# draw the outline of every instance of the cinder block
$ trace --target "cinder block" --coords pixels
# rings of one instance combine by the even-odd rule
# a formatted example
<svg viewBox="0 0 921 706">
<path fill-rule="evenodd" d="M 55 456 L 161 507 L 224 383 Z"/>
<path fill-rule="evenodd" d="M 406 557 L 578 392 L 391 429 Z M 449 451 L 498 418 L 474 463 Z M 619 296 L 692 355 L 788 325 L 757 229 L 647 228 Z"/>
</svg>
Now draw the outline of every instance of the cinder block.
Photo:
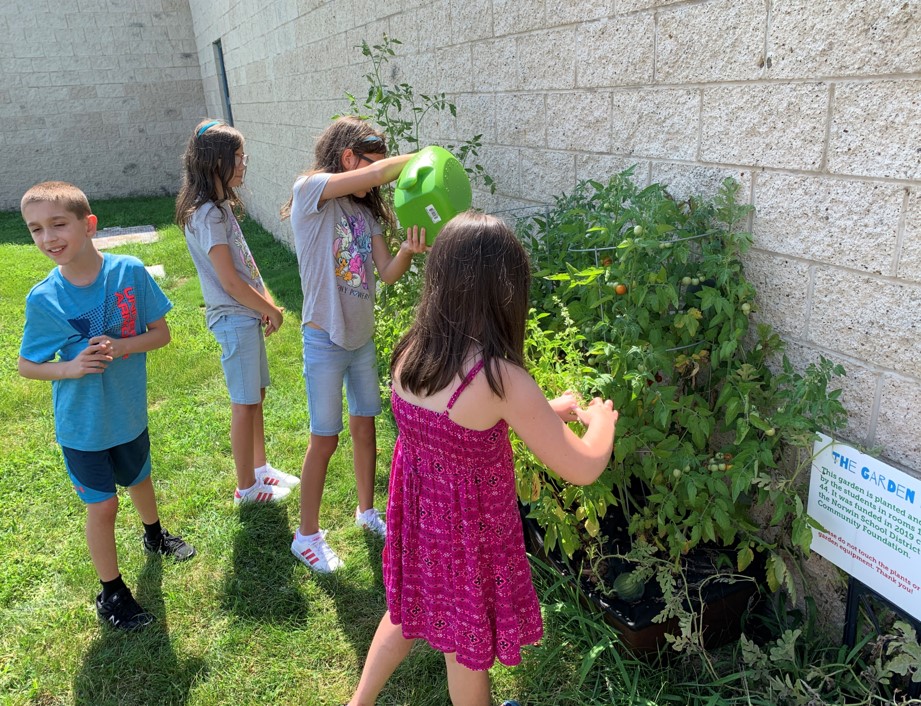
<svg viewBox="0 0 921 706">
<path fill-rule="evenodd" d="M 817 170 L 821 164 L 826 128 L 828 85 L 810 83 L 790 85 L 747 85 L 703 89 L 702 132 L 700 157 L 702 161 L 754 166 L 771 166 L 792 169 Z"/>
<path fill-rule="evenodd" d="M 521 153 L 521 165 L 522 191 L 517 193 L 527 194 L 533 200 L 544 202 L 550 202 L 556 196 L 563 192 L 571 189 L 575 179 L 575 159 L 571 153 L 529 149 Z"/>
<path fill-rule="evenodd" d="M 495 99 L 496 114 L 503 117 L 497 122 L 497 140 L 499 144 L 510 146 L 520 146 L 528 148 L 544 147 L 548 144 L 546 135 L 548 118 L 545 107 L 545 97 L 541 94 L 530 94 L 513 93 L 497 95 Z"/>
<path fill-rule="evenodd" d="M 462 94 L 455 97 L 457 112 L 456 129 L 458 139 L 466 139 L 482 133 L 484 143 L 489 143 L 497 141 L 498 120 L 496 118 L 496 97 L 489 94 L 482 95 L 476 94 Z"/>
<path fill-rule="evenodd" d="M 583 88 L 608 87 L 630 85 L 644 85 L 652 82 L 653 76 L 655 32 L 653 15 L 642 14 L 581 24 L 575 36 L 576 46 L 576 86 Z"/>
<path fill-rule="evenodd" d="M 518 70 L 516 90 L 544 90 L 575 88 L 575 46 L 577 34 L 571 27 L 527 34 L 518 37 Z"/>
<path fill-rule="evenodd" d="M 811 276 L 809 264 L 756 250 L 751 250 L 743 258 L 746 277 L 756 289 L 756 311 L 752 316 L 754 320 L 768 323 L 783 336 L 801 338 L 805 332 L 808 312 L 808 301 L 807 296 Z"/>
<path fill-rule="evenodd" d="M 590 179 L 605 183 L 613 176 L 633 167 L 634 171 L 633 181 L 640 186 L 646 186 L 648 183 L 649 163 L 643 160 L 637 160 L 631 157 L 626 157 L 602 153 L 596 154 L 576 154 L 576 176 L 579 181 Z"/>
<path fill-rule="evenodd" d="M 580 0 L 580 2 L 572 2 L 572 0 L 546 0 L 546 6 L 547 26 L 552 26 L 575 23 L 604 18 L 611 14 L 611 0 Z"/>
<path fill-rule="evenodd" d="M 870 365 L 896 370 L 907 375 L 921 378 L 921 321 L 918 316 L 921 305 L 921 287 L 876 277 L 867 276 L 837 268 L 824 267 L 816 269 L 814 290 L 807 339 L 819 345 L 865 361 Z"/>
<path fill-rule="evenodd" d="M 505 37 L 500 39 L 483 41 L 474 43 L 471 48 L 472 55 L 474 82 L 474 92 L 516 91 L 522 88 L 517 84 L 518 70 L 517 44 L 515 38 Z"/>
<path fill-rule="evenodd" d="M 547 93 L 546 98 L 546 121 L 547 127 L 546 145 L 552 149 L 567 149 L 581 151 L 587 149 L 609 151 L 611 146 L 611 95 L 607 92 L 581 92 Z"/>
<path fill-rule="evenodd" d="M 760 173 L 755 184 L 756 215 L 754 229 L 758 247 L 775 252 L 878 274 L 890 274 L 903 198 L 903 189 L 894 184 L 848 181 L 826 177 Z"/>
<path fill-rule="evenodd" d="M 718 192 L 725 178 L 732 178 L 741 184 L 736 197 L 738 203 L 749 203 L 752 177 L 751 171 L 745 170 L 664 162 L 653 162 L 651 182 L 665 185 L 669 193 L 678 200 L 684 200 L 692 196 L 700 196 L 711 198 Z"/>
<path fill-rule="evenodd" d="M 700 91 L 693 90 L 650 89 L 646 90 L 614 90 L 612 97 L 612 146 L 615 153 L 647 158 L 694 159 L 698 151 L 700 114 Z"/>
<path fill-rule="evenodd" d="M 918 404 L 921 394 L 921 380 L 887 373 L 882 379 L 880 406 L 874 443 L 883 446 L 883 456 L 903 466 L 917 478 L 921 479 L 921 436 L 917 433 L 921 425 L 921 409 Z"/>
<path fill-rule="evenodd" d="M 451 8 L 451 18 L 452 36 L 457 43 L 464 43 L 487 38 L 494 36 L 493 27 L 493 3 L 489 0 L 469 0 L 459 3 L 454 3 Z"/>
<path fill-rule="evenodd" d="M 897 276 L 901 279 L 921 283 L 921 188 L 915 188 L 910 191 L 907 212 L 904 220 L 905 228 L 902 238 L 900 255 L 897 267 Z"/>
<path fill-rule="evenodd" d="M 845 84 L 838 84 L 835 90 L 828 159 L 828 170 L 834 173 L 921 180 L 921 157 L 916 148 L 918 135 L 921 129 L 921 80 L 906 80 Z"/>
<path fill-rule="evenodd" d="M 773 78 L 781 77 L 790 78 L 844 76 L 872 76 L 882 74 L 921 72 L 921 12 L 917 2 L 892 2 L 888 0 L 864 0 L 860 2 L 814 2 L 810 0 L 775 0 L 772 5 L 771 24 L 768 42 L 772 65 L 767 74 Z"/>
<path fill-rule="evenodd" d="M 767 12 L 764 0 L 718 0 L 662 10 L 658 13 L 656 57 L 656 81 L 664 83 L 684 83 L 757 79 L 764 73 L 764 42 L 767 20 Z"/>
<path fill-rule="evenodd" d="M 546 28 L 549 24 L 545 22 L 544 5 L 544 0 L 493 0 L 493 21 L 494 33 L 497 37 L 509 34 L 516 34 L 533 30 Z"/>
<path fill-rule="evenodd" d="M 462 45 L 435 49 L 435 60 L 437 83 L 437 92 L 453 93 L 470 91 L 473 85 L 472 68 L 472 60 L 469 46 Z"/>
</svg>

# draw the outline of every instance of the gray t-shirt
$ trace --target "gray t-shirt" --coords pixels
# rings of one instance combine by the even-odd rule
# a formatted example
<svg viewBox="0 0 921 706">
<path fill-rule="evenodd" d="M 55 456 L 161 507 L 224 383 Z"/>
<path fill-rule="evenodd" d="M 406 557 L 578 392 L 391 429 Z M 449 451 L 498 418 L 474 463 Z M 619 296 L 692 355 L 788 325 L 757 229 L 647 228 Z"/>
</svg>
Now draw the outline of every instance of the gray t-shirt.
<svg viewBox="0 0 921 706">
<path fill-rule="evenodd" d="M 347 197 L 329 199 L 318 207 L 319 199 L 331 174 L 319 173 L 297 179 L 294 185 L 291 220 L 303 294 L 302 324 L 312 322 L 327 332 L 333 343 L 347 350 L 356 350 L 372 339 L 374 320 L 375 277 L 371 249 L 372 237 L 381 237 L 381 226 L 366 207 Z"/>
<path fill-rule="evenodd" d="M 196 268 L 206 306 L 206 324 L 210 329 L 222 316 L 238 314 L 261 319 L 260 313 L 241 304 L 224 290 L 208 254 L 215 245 L 228 245 L 235 269 L 244 281 L 260 292 L 265 292 L 261 276 L 238 223 L 230 207 L 226 202 L 219 205 L 209 201 L 200 206 L 194 213 L 185 228 L 186 242 Z"/>
</svg>

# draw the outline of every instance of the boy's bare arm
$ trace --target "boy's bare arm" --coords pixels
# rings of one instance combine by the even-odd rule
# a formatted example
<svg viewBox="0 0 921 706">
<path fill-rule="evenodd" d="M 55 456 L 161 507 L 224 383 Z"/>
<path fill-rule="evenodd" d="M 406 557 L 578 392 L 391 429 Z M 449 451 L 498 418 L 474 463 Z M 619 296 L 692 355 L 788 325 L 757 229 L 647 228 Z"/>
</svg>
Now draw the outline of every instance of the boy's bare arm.
<svg viewBox="0 0 921 706">
<path fill-rule="evenodd" d="M 169 328 L 165 318 L 161 318 L 148 324 L 148 329 L 145 333 L 130 337 L 122 338 L 116 338 L 105 335 L 97 336 L 90 339 L 90 345 L 103 345 L 102 349 L 113 359 L 126 357 L 132 354 L 147 352 L 167 345 L 171 339 Z"/>
<path fill-rule="evenodd" d="M 54 381 L 55 380 L 80 378 L 85 375 L 102 373 L 113 358 L 102 343 L 92 343 L 71 361 L 49 361 L 41 363 L 34 362 L 20 356 L 18 360 L 18 371 L 21 376 L 30 379 Z"/>
<path fill-rule="evenodd" d="M 232 297 L 241 304 L 258 312 L 262 317 L 267 317 L 272 324 L 274 329 L 280 328 L 283 318 L 282 312 L 269 297 L 259 292 L 241 278 L 234 267 L 229 245 L 214 245 L 208 254 L 223 289 Z"/>
</svg>

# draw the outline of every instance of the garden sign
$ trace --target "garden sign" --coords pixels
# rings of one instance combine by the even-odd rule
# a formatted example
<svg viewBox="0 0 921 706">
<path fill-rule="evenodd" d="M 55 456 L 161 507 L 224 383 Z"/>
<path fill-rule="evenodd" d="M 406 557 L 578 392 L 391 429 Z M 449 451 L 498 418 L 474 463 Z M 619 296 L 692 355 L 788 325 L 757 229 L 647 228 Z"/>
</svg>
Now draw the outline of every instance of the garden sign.
<svg viewBox="0 0 921 706">
<path fill-rule="evenodd" d="M 921 481 L 878 460 L 820 434 L 820 438 L 815 444 L 809 496 L 808 512 L 825 530 L 814 529 L 812 549 L 916 619 L 921 620 Z"/>
</svg>

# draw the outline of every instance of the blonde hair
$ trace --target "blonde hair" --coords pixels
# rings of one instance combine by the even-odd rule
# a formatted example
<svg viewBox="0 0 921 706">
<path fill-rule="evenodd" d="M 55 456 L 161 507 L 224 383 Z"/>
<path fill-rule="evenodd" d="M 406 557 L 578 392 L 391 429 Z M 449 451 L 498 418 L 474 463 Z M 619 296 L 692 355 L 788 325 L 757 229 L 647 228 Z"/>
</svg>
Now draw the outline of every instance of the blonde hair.
<svg viewBox="0 0 921 706">
<path fill-rule="evenodd" d="M 60 204 L 68 211 L 74 214 L 77 218 L 82 219 L 92 214 L 88 200 L 84 192 L 72 184 L 61 181 L 47 181 L 35 185 L 28 189 L 21 199 L 20 208 L 21 213 L 28 204 L 49 202 Z"/>
</svg>

